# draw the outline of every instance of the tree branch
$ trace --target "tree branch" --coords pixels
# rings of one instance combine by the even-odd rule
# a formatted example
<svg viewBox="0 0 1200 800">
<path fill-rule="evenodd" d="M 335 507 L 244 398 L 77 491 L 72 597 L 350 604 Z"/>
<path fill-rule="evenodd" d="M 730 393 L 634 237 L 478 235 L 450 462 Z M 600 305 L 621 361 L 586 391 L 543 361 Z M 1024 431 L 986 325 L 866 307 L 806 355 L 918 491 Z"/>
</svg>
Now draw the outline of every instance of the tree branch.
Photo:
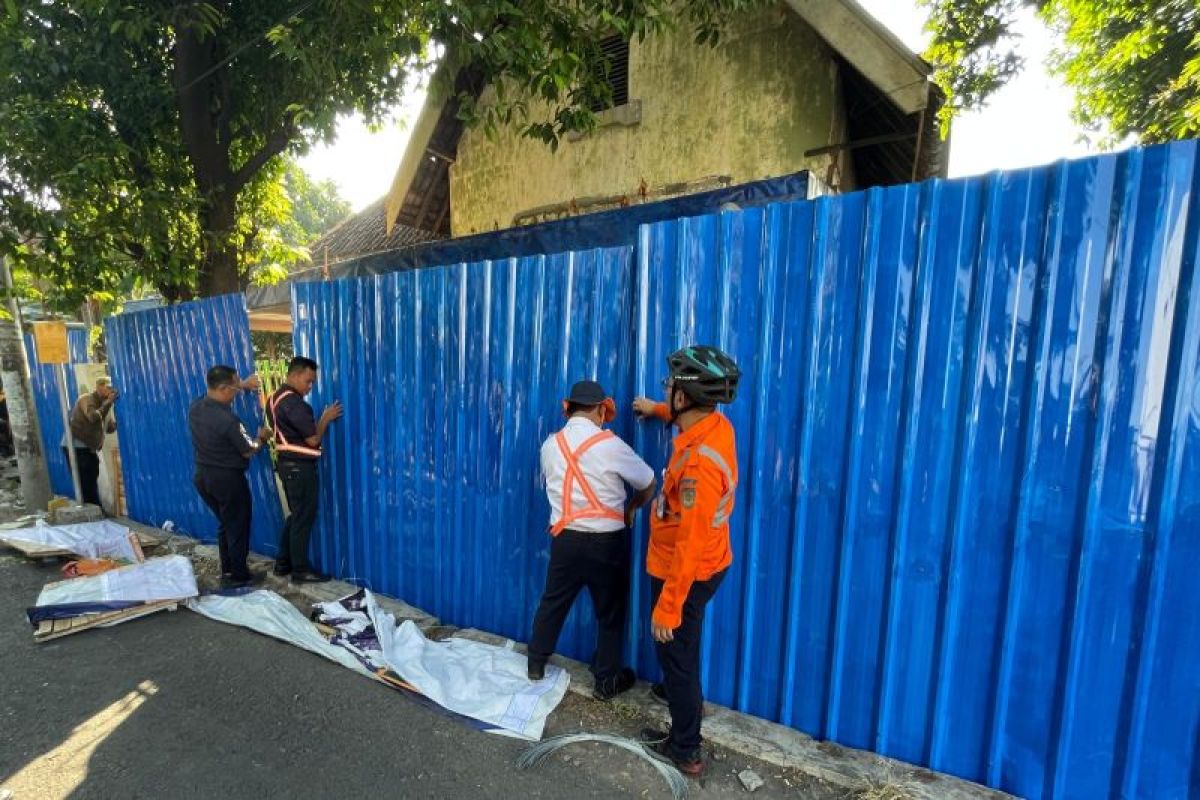
<svg viewBox="0 0 1200 800">
<path fill-rule="evenodd" d="M 270 159 L 283 152 L 296 134 L 295 122 L 287 121 L 281 125 L 268 136 L 266 141 L 262 148 L 251 156 L 244 164 L 233 173 L 232 182 L 232 190 L 237 193 Z"/>
</svg>

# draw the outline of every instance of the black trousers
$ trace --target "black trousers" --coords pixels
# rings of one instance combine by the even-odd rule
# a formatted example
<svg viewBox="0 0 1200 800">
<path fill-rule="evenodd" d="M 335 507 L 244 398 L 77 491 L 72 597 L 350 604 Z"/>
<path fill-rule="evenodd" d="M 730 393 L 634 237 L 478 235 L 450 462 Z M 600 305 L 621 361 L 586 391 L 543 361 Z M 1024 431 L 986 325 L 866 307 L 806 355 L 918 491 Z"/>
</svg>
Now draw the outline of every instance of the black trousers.
<svg viewBox="0 0 1200 800">
<path fill-rule="evenodd" d="M 628 599 L 629 575 L 629 541 L 626 530 L 601 533 L 566 529 L 552 539 L 546 585 L 533 622 L 533 630 L 529 645 L 529 662 L 544 665 L 553 652 L 567 616 L 580 590 L 586 586 L 592 601 L 598 626 L 597 645 L 591 669 L 597 682 L 616 678 L 622 667 L 621 654 Z"/>
<path fill-rule="evenodd" d="M 702 741 L 701 728 L 703 713 L 703 696 L 701 686 L 701 644 L 705 609 L 726 574 L 724 570 L 705 581 L 696 581 L 692 585 L 683 607 L 681 626 L 674 631 L 672 642 L 656 643 L 656 652 L 662 669 L 671 718 L 670 744 L 676 755 L 682 758 L 690 758 L 699 749 Z M 665 582 L 651 577 L 652 608 L 657 603 Z"/>
<path fill-rule="evenodd" d="M 279 550 L 276 560 L 277 569 L 299 572 L 311 571 L 308 550 L 311 530 L 316 518 L 319 487 L 316 461 L 304 461 L 281 459 L 278 463 L 278 470 L 290 511 L 281 531 Z"/>
<path fill-rule="evenodd" d="M 247 564 L 252 514 L 252 499 L 248 482 L 244 470 L 200 467 L 195 474 L 194 483 L 202 498 L 218 519 L 218 545 L 222 574 L 226 574 L 238 581 L 248 580 L 251 576 Z"/>
<path fill-rule="evenodd" d="M 97 453 L 85 447 L 74 447 L 79 476 L 83 502 L 101 506 L 98 488 L 98 480 L 100 468 L 100 462 Z M 62 449 L 69 468 L 70 456 L 65 445 Z"/>
</svg>

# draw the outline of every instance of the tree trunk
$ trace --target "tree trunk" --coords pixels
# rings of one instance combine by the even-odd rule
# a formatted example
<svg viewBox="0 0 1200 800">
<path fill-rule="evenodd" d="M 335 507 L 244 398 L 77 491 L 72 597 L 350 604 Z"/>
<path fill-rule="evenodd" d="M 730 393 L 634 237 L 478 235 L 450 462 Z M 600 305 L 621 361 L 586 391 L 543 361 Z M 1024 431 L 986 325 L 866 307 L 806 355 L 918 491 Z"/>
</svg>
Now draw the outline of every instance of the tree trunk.
<svg viewBox="0 0 1200 800">
<path fill-rule="evenodd" d="M 202 220 L 207 238 L 203 263 L 200 270 L 198 285 L 198 296 L 207 297 L 240 292 L 242 288 L 238 268 L 238 252 L 231 240 L 236 224 L 236 198 L 223 191 L 217 191 L 210 196 L 202 213 Z"/>
<path fill-rule="evenodd" d="M 41 439 L 38 419 L 20 330 L 15 323 L 5 320 L 0 322 L 0 381 L 5 392 L 13 447 L 17 458 L 21 492 L 26 510 L 30 512 L 45 509 L 52 495 L 46 461 Z"/>
<path fill-rule="evenodd" d="M 6 395 L 10 432 L 17 461 L 22 496 L 27 512 L 45 509 L 52 495 L 31 383 L 30 374 L 20 323 L 20 311 L 12 292 L 11 276 L 7 263 L 0 256 L 0 276 L 8 293 L 8 306 L 12 321 L 0 321 L 0 383 Z"/>
<path fill-rule="evenodd" d="M 238 267 L 238 249 L 233 236 L 237 223 L 237 199 L 240 192 L 272 158 L 283 152 L 297 132 L 293 117 L 268 121 L 262 132 L 264 139 L 257 150 L 235 167 L 231 160 L 234 107 L 229 70 L 218 35 L 201 30 L 195 23 L 183 22 L 176 33 L 173 49 L 173 76 L 180 119 L 180 130 L 204 205 L 199 215 L 205 238 L 203 260 L 197 278 L 198 294 L 203 297 L 238 292 L 243 289 Z"/>
<path fill-rule="evenodd" d="M 240 291 L 237 267 L 237 251 L 231 240 L 236 224 L 236 197 L 239 187 L 229 161 L 229 142 L 225 134 L 228 120 L 228 87 L 218 67 L 222 54 L 216 36 L 205 34 L 192 24 L 185 24 L 177 32 L 173 50 L 174 72 L 182 135 L 204 204 L 199 213 L 204 235 L 204 256 L 197 278 L 198 294 L 203 297 Z"/>
</svg>

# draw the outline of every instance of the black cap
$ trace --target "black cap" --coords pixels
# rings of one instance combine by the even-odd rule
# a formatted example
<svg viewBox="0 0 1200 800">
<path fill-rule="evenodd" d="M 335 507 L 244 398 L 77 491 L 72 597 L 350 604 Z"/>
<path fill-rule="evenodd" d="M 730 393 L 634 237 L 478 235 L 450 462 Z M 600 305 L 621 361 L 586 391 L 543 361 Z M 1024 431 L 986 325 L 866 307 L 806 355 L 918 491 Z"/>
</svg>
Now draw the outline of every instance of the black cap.
<svg viewBox="0 0 1200 800">
<path fill-rule="evenodd" d="M 607 397 L 600 383 L 589 380 L 583 380 L 574 384 L 571 389 L 570 395 L 566 398 L 567 402 L 585 406 L 592 406 L 602 404 Z"/>
</svg>

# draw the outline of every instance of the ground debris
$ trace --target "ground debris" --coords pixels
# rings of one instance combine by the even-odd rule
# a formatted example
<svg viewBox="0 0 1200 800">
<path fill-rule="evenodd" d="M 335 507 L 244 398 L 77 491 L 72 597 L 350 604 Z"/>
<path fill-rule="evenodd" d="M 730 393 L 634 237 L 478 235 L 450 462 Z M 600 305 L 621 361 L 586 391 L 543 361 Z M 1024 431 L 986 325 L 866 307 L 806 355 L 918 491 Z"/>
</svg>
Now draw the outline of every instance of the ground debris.
<svg viewBox="0 0 1200 800">
<path fill-rule="evenodd" d="M 745 790 L 752 793 L 764 785 L 763 779 L 755 772 L 749 769 L 745 769 L 738 773 L 738 778 Z"/>
<path fill-rule="evenodd" d="M 854 795 L 854 800 L 914 800 L 913 794 L 907 790 L 899 780 L 889 780 L 885 782 L 874 783 L 858 793 Z"/>
</svg>

